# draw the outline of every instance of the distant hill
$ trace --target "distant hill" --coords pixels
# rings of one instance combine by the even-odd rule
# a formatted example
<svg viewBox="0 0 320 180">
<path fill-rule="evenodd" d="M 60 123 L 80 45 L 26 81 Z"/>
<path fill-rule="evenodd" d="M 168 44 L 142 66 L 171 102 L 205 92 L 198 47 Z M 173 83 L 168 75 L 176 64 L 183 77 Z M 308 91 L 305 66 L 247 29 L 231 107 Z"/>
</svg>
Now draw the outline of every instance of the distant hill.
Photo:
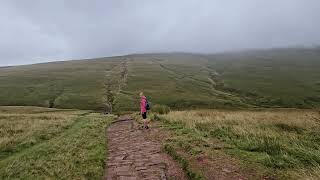
<svg viewBox="0 0 320 180">
<path fill-rule="evenodd" d="M 315 48 L 289 48 L 251 51 L 235 53 L 229 53 L 209 56 L 210 58 L 210 66 L 222 75 L 220 76 L 228 86 L 240 91 L 254 93 L 263 96 L 268 97 L 274 104 L 286 107 L 319 107 L 320 103 L 320 47 Z"/>
<path fill-rule="evenodd" d="M 208 55 L 200 54 L 178 53 L 139 54 L 106 58 L 48 63 L 0 68 L 0 105 L 30 105 L 61 108 L 93 109 L 98 110 L 103 108 L 107 90 L 105 84 L 111 84 L 110 88 L 116 97 L 116 109 L 121 110 L 133 110 L 138 108 L 138 93 L 143 90 L 154 104 L 164 104 L 176 109 L 193 108 L 234 108 L 257 107 L 296 107 L 305 108 L 320 107 L 320 48 L 288 48 L 286 49 L 256 50 L 233 53 L 225 53 Z"/>
</svg>

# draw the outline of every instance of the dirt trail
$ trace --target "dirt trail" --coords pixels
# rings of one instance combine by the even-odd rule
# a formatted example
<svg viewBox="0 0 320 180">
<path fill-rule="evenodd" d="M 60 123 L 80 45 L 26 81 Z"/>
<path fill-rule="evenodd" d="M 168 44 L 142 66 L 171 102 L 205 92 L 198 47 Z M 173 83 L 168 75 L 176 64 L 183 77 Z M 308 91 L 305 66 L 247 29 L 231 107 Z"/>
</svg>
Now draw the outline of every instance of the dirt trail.
<svg viewBox="0 0 320 180">
<path fill-rule="evenodd" d="M 127 179 L 125 180 L 143 179 L 154 180 L 163 179 L 185 179 L 184 173 L 179 167 L 171 158 L 171 157 L 161 151 L 161 145 L 146 138 L 145 135 L 149 130 L 140 130 L 133 120 L 130 117 L 122 116 L 107 129 L 108 145 L 108 155 L 105 179 L 110 180 Z"/>
</svg>

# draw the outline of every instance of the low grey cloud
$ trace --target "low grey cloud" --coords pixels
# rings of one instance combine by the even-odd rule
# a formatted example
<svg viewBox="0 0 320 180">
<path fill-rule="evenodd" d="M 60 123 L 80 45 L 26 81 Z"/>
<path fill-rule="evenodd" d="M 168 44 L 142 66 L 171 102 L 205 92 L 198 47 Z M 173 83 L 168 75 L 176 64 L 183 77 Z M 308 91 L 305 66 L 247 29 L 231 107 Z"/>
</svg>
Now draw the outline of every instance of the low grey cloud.
<svg viewBox="0 0 320 180">
<path fill-rule="evenodd" d="M 135 53 L 170 52 L 178 51 L 204 53 L 211 53 L 252 48 L 263 48 L 284 47 L 302 45 L 309 46 L 320 44 L 320 20 L 320 0 L 271 0 L 267 1 L 261 0 L 227 0 L 223 1 L 217 0 L 164 0 L 160 1 L 152 0 L 110 0 L 106 1 L 98 0 L 58 0 L 52 1 L 46 0 L 21 1 L 17 0 L 2 0 L 0 4 L 0 66 L 22 64 L 71 59 L 76 59 L 111 56 Z"/>
</svg>

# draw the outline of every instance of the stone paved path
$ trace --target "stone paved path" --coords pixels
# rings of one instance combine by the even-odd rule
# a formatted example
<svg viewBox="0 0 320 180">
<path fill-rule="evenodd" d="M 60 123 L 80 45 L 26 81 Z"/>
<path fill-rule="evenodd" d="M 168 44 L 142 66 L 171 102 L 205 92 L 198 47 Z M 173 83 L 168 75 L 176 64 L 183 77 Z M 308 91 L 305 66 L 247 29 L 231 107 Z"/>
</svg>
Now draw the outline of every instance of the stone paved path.
<svg viewBox="0 0 320 180">
<path fill-rule="evenodd" d="M 159 143 L 148 140 L 145 137 L 149 130 L 139 130 L 133 120 L 128 117 L 120 117 L 118 121 L 114 122 L 107 130 L 108 144 L 108 155 L 105 180 L 135 180 L 145 179 L 149 180 L 179 179 L 185 179 L 183 172 L 171 158 L 171 157 L 161 151 L 161 146 Z"/>
</svg>

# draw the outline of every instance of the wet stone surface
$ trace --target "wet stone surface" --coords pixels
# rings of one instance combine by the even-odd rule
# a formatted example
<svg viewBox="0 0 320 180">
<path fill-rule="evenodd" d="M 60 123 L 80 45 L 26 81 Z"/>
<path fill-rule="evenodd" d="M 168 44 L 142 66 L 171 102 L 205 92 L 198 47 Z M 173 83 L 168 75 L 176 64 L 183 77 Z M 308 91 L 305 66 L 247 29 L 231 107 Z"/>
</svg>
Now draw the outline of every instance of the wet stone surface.
<svg viewBox="0 0 320 180">
<path fill-rule="evenodd" d="M 137 126 L 133 120 L 128 117 L 120 117 L 118 121 L 112 124 L 107 130 L 108 144 L 108 154 L 105 179 L 110 180 L 134 180 L 147 179 L 145 180 L 185 179 L 183 172 L 176 163 L 171 158 L 171 157 L 161 151 L 161 146 L 159 143 L 148 140 L 144 137 L 149 130 L 143 130 L 136 128 Z"/>
</svg>

